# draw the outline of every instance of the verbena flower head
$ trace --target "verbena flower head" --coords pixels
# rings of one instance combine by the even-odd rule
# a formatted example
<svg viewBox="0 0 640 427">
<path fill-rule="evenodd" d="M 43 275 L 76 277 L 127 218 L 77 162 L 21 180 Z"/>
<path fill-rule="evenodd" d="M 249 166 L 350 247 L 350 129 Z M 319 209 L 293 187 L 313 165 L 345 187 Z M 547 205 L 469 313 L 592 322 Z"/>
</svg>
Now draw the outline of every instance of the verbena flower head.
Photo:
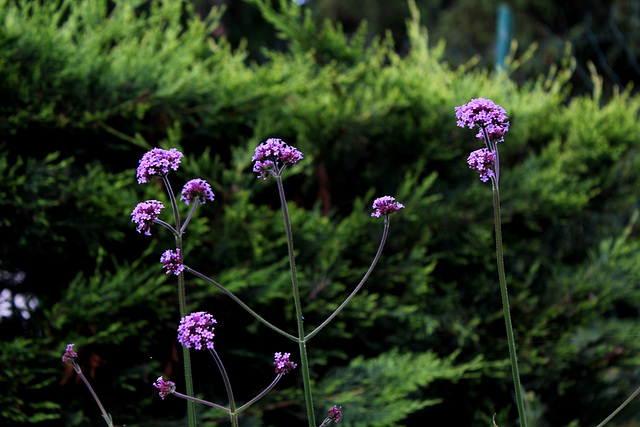
<svg viewBox="0 0 640 427">
<path fill-rule="evenodd" d="M 178 275 L 184 270 L 184 266 L 181 259 L 180 249 L 176 249 L 176 251 L 171 250 L 167 250 L 161 255 L 160 262 L 164 264 L 163 267 L 167 269 L 166 274 L 175 273 L 173 274 Z"/>
<path fill-rule="evenodd" d="M 490 139 L 495 143 L 504 141 L 504 135 L 509 129 L 509 124 L 505 109 L 488 99 L 484 98 L 477 98 L 472 100 L 468 103 L 455 108 L 458 127 L 467 127 L 471 129 L 477 126 L 480 128 L 477 137 L 484 140 L 484 134 L 482 129 L 486 129 Z"/>
<path fill-rule="evenodd" d="M 138 223 L 137 230 L 140 234 L 143 230 L 146 235 L 151 235 L 150 229 L 155 219 L 157 219 L 164 206 L 159 200 L 148 200 L 137 204 L 131 214 L 133 222 Z"/>
<path fill-rule="evenodd" d="M 72 363 L 77 356 L 78 356 L 76 352 L 74 351 L 73 350 L 73 346 L 76 344 L 69 344 L 66 346 L 66 350 L 62 357 L 62 361 L 65 363 Z"/>
<path fill-rule="evenodd" d="M 342 414 L 341 411 L 342 406 L 338 408 L 335 404 L 333 407 L 329 409 L 328 414 L 328 418 L 336 423 L 340 423 Z"/>
<path fill-rule="evenodd" d="M 216 321 L 211 315 L 206 312 L 196 312 L 182 318 L 178 330 L 178 341 L 187 348 L 195 348 L 197 351 L 204 348 L 214 349 L 213 339 L 214 335 L 213 331 Z"/>
<path fill-rule="evenodd" d="M 164 400 L 167 395 L 173 393 L 175 390 L 175 383 L 171 381 L 165 381 L 161 375 L 154 383 L 153 386 L 157 388 L 159 392 L 160 397 Z"/>
<path fill-rule="evenodd" d="M 166 176 L 171 170 L 176 171 L 183 156 L 183 154 L 176 149 L 165 150 L 160 148 L 155 148 L 145 154 L 139 162 L 136 175 L 139 183 L 140 184 L 148 182 L 149 178 L 154 176 L 161 177 Z"/>
<path fill-rule="evenodd" d="M 495 163 L 496 155 L 496 151 L 485 148 L 484 148 L 471 152 L 467 160 L 470 169 L 476 170 L 480 175 L 481 182 L 485 182 L 495 175 L 493 169 Z"/>
<path fill-rule="evenodd" d="M 397 211 L 405 206 L 395 201 L 395 198 L 390 196 L 384 196 L 379 198 L 375 199 L 372 206 L 375 211 L 370 215 L 373 217 L 379 217 L 383 215 L 387 215 Z"/>
<path fill-rule="evenodd" d="M 292 146 L 287 145 L 284 141 L 276 138 L 269 138 L 266 142 L 262 143 L 255 149 L 255 153 L 251 160 L 255 162 L 253 171 L 259 174 L 258 178 L 267 179 L 269 173 L 276 175 L 281 173 L 287 165 L 296 165 L 298 161 L 303 160 L 303 154 L 299 150 Z"/>
<path fill-rule="evenodd" d="M 284 353 L 284 356 L 281 352 L 276 352 L 275 355 L 274 362 L 275 368 L 275 372 L 279 374 L 287 374 L 298 366 L 290 360 L 289 361 L 290 353 Z"/>
<path fill-rule="evenodd" d="M 210 185 L 205 181 L 199 178 L 188 181 L 184 186 L 181 193 L 182 194 L 180 200 L 183 200 L 188 206 L 191 201 L 196 201 L 200 204 L 205 204 L 207 200 L 213 201 L 215 197 Z"/>
</svg>

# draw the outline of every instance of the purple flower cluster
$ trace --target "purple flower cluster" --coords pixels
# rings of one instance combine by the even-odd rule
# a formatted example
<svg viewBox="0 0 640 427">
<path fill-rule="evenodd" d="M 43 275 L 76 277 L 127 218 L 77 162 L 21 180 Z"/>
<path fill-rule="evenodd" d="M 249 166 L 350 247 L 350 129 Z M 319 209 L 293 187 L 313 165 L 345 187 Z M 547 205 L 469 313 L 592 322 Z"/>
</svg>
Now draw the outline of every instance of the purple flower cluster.
<svg viewBox="0 0 640 427">
<path fill-rule="evenodd" d="M 76 352 L 74 351 L 73 350 L 73 346 L 76 344 L 69 344 L 66 346 L 66 350 L 62 357 L 62 361 L 65 363 L 72 363 L 77 356 L 78 356 Z"/>
<path fill-rule="evenodd" d="M 173 393 L 175 390 L 175 383 L 170 381 L 165 381 L 161 375 L 153 384 L 158 390 L 159 388 L 159 393 L 160 397 L 164 400 L 167 395 Z"/>
<path fill-rule="evenodd" d="M 139 183 L 140 184 L 148 182 L 149 178 L 153 176 L 162 177 L 167 175 L 171 170 L 176 171 L 183 156 L 183 154 L 174 148 L 167 150 L 155 148 L 145 154 L 139 162 L 136 175 Z"/>
<path fill-rule="evenodd" d="M 480 129 L 476 137 L 485 140 L 483 129 L 488 133 L 490 139 L 495 143 L 504 141 L 504 135 L 509 129 L 509 125 L 508 118 L 504 109 L 489 99 L 483 98 L 472 99 L 469 103 L 455 108 L 458 127 L 468 127 L 471 129 L 478 125 Z"/>
<path fill-rule="evenodd" d="M 180 200 L 184 201 L 188 206 L 191 201 L 196 201 L 201 204 L 205 204 L 207 200 L 212 201 L 214 200 L 214 194 L 212 191 L 211 187 L 207 182 L 199 178 L 188 181 L 184 186 L 181 193 L 182 194 Z"/>
<path fill-rule="evenodd" d="M 275 368 L 275 372 L 279 374 L 287 374 L 298 366 L 290 360 L 289 361 L 290 353 L 284 353 L 284 356 L 281 352 L 276 352 L 275 355 L 274 362 Z"/>
<path fill-rule="evenodd" d="M 158 217 L 164 206 L 159 200 L 148 200 L 147 201 L 139 203 L 134 209 L 131 214 L 132 218 L 132 222 L 138 223 L 137 230 L 140 234 L 143 230 L 146 235 L 151 235 L 150 230 L 152 224 Z"/>
<path fill-rule="evenodd" d="M 476 170 L 480 175 L 481 182 L 487 182 L 494 174 L 493 168 L 495 163 L 496 155 L 496 151 L 485 148 L 481 148 L 481 149 L 471 152 L 467 160 L 470 169 Z"/>
<path fill-rule="evenodd" d="M 338 408 L 335 404 L 333 407 L 329 409 L 328 414 L 328 418 L 329 420 L 333 420 L 335 423 L 339 423 L 341 420 L 342 414 L 341 410 L 342 406 Z"/>
<path fill-rule="evenodd" d="M 370 215 L 373 217 L 379 217 L 383 215 L 388 215 L 399 210 L 405 206 L 395 201 L 395 198 L 390 196 L 384 196 L 376 199 L 373 203 L 372 207 L 375 211 Z"/>
<path fill-rule="evenodd" d="M 196 312 L 182 318 L 178 330 L 178 341 L 187 348 L 194 348 L 197 350 L 203 349 L 203 346 L 212 350 L 214 346 L 213 340 L 214 334 L 213 332 L 216 321 L 212 316 L 206 312 Z"/>
<path fill-rule="evenodd" d="M 167 269 L 166 274 L 172 274 L 178 275 L 184 270 L 184 266 L 181 259 L 180 249 L 178 249 L 174 252 L 173 250 L 167 250 L 163 253 L 161 257 L 160 262 L 164 264 L 163 267 Z"/>
<path fill-rule="evenodd" d="M 499 179 L 498 148 L 497 144 L 504 141 L 504 135 L 509 129 L 509 124 L 505 109 L 488 99 L 484 98 L 476 98 L 465 104 L 455 108 L 458 126 L 472 128 L 476 126 L 480 128 L 476 136 L 484 141 L 485 148 L 471 152 L 467 160 L 470 169 L 476 170 L 479 174 L 482 182 L 487 182 L 490 178 L 496 186 Z"/>
<path fill-rule="evenodd" d="M 266 142 L 262 143 L 255 149 L 255 153 L 251 160 L 255 162 L 253 171 L 259 174 L 258 178 L 267 179 L 269 173 L 276 175 L 280 174 L 287 165 L 296 165 L 298 161 L 303 160 L 303 154 L 299 150 L 292 146 L 287 145 L 284 141 L 276 138 L 269 138 Z"/>
</svg>

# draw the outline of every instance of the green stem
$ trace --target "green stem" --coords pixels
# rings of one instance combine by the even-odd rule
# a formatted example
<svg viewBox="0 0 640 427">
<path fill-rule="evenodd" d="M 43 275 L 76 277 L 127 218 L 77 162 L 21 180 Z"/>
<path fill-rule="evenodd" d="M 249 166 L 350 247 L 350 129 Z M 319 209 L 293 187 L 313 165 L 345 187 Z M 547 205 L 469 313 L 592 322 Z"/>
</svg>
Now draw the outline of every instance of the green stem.
<svg viewBox="0 0 640 427">
<path fill-rule="evenodd" d="M 495 230 L 496 236 L 496 245 L 497 263 L 499 274 L 500 287 L 502 299 L 503 311 L 505 322 L 509 352 L 512 374 L 515 390 L 516 400 L 521 427 L 527 427 L 524 401 L 520 379 L 517 360 L 515 340 L 510 311 L 506 279 L 504 264 L 504 257 L 501 227 L 501 219 L 499 189 L 497 180 L 492 179 Z"/>
<path fill-rule="evenodd" d="M 207 401 L 193 397 L 174 391 L 171 394 L 188 401 L 191 401 L 216 408 L 217 409 L 224 411 L 228 413 L 230 412 L 229 408 L 224 407 L 220 405 Z"/>
<path fill-rule="evenodd" d="M 229 401 L 230 420 L 233 427 L 238 427 L 237 414 L 235 407 L 235 401 L 229 377 L 220 358 L 215 349 L 208 349 L 214 358 L 223 379 Z"/>
<path fill-rule="evenodd" d="M 186 393 L 190 396 L 194 396 L 194 390 L 192 374 L 192 370 L 189 350 L 186 346 L 182 346 L 183 353 Z M 186 317 L 186 308 L 184 290 L 184 273 L 182 272 L 178 277 L 178 288 L 180 308 L 181 317 Z M 189 421 L 189 427 L 196 427 L 196 405 L 194 401 L 188 399 L 187 404 L 188 419 Z"/>
<path fill-rule="evenodd" d="M 625 407 L 636 397 L 640 394 L 640 387 L 638 387 L 629 397 L 600 424 L 596 427 L 601 427 L 608 423 L 612 418 L 616 415 Z"/>
<path fill-rule="evenodd" d="M 298 338 L 284 331 L 271 323 L 258 314 L 238 297 L 226 288 L 212 279 L 185 265 L 185 270 L 191 273 L 197 277 L 215 286 L 222 291 L 248 312 L 250 314 L 259 321 L 268 327 L 282 335 L 298 343 Z"/>
<path fill-rule="evenodd" d="M 110 415 L 106 411 L 97 395 L 92 387 L 86 378 L 83 374 L 79 365 L 75 361 L 71 361 L 72 365 L 75 371 L 82 380 L 90 392 L 99 407 L 100 410 L 105 421 L 109 427 L 113 427 L 113 422 Z"/>
<path fill-rule="evenodd" d="M 304 329 L 303 316 L 298 282 L 295 264 L 295 258 L 291 225 L 281 175 L 277 173 L 276 178 L 282 209 L 285 231 L 287 240 L 289 261 L 292 284 L 293 296 L 296 313 L 296 319 L 298 331 L 298 340 L 300 352 L 302 374 L 308 422 L 310 427 L 315 427 L 315 417 L 311 387 L 310 369 L 308 359 Z"/>
<path fill-rule="evenodd" d="M 254 403 L 263 397 L 275 387 L 275 386 L 279 381 L 284 374 L 280 373 L 276 377 L 268 387 L 248 402 L 246 403 L 236 410 L 236 413 L 239 413 L 251 406 Z"/>
<path fill-rule="evenodd" d="M 182 234 L 184 231 L 180 225 L 180 218 L 177 203 L 169 181 L 167 176 L 163 176 L 162 179 L 168 194 L 171 204 L 173 212 L 175 225 L 175 230 L 181 231 L 174 233 L 176 249 L 180 251 L 181 256 L 183 256 L 183 247 Z M 191 363 L 189 350 L 184 346 L 182 346 L 183 354 L 185 378 L 185 386 L 187 395 L 194 396 L 194 390 Z M 183 319 L 187 314 L 186 296 L 184 271 L 178 275 L 178 291 L 180 315 Z M 190 400 L 187 403 L 188 422 L 190 427 L 196 427 L 196 403 Z"/>
<path fill-rule="evenodd" d="M 377 252 L 372 263 L 358 285 L 352 292 L 336 310 L 319 326 L 305 337 L 305 341 L 307 341 L 313 337 L 333 319 L 345 307 L 361 288 L 371 274 L 380 257 L 387 238 L 389 227 L 389 218 L 388 214 L 385 218 L 384 229 L 380 244 Z"/>
<path fill-rule="evenodd" d="M 260 393 L 253 398 L 251 400 L 235 410 L 235 415 L 240 413 L 248 408 L 267 394 L 272 390 L 282 377 L 285 374 L 278 374 L 271 384 Z M 207 401 L 193 397 L 174 391 L 171 394 L 183 399 L 191 401 L 213 407 L 231 414 L 232 411 L 230 409 L 220 405 Z"/>
</svg>

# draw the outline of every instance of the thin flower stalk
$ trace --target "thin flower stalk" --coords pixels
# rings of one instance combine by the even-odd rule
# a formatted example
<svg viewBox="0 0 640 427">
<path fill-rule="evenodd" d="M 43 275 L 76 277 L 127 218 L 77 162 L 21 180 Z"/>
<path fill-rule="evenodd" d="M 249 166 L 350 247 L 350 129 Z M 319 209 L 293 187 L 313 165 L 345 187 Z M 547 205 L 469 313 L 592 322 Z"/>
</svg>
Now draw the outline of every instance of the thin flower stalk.
<svg viewBox="0 0 640 427">
<path fill-rule="evenodd" d="M 101 414 L 106 423 L 108 427 L 114 427 L 113 421 L 109 413 L 108 414 L 90 383 L 84 375 L 79 365 L 74 360 L 77 356 L 76 352 L 73 349 L 74 344 L 68 344 L 65 352 L 62 358 L 64 363 L 71 364 L 74 370 L 84 383 L 97 404 L 101 412 Z"/>
<path fill-rule="evenodd" d="M 334 319 L 338 314 L 351 300 L 358 292 L 367 280 L 375 267 L 381 255 L 387 239 L 389 228 L 389 221 L 388 216 L 385 219 L 383 234 L 381 240 L 378 250 L 369 268 L 363 277 L 360 282 L 352 292 L 332 314 L 328 318 L 305 337 L 305 340 L 309 340 Z"/>
<path fill-rule="evenodd" d="M 172 394 L 180 398 L 213 407 L 222 410 L 226 412 L 230 412 L 229 408 L 210 402 L 190 396 L 180 393 L 176 391 L 175 383 L 171 381 L 166 380 L 161 376 L 154 382 L 153 386 L 159 390 L 159 396 L 163 401 L 167 395 Z"/>
<path fill-rule="evenodd" d="M 189 402 L 197 403 L 216 408 L 217 409 L 230 413 L 230 409 L 221 405 L 201 399 L 200 399 L 173 391 L 175 392 L 171 393 L 177 397 L 187 400 Z"/>
<path fill-rule="evenodd" d="M 229 408 L 231 425 L 234 427 L 238 427 L 237 412 L 235 406 L 235 401 L 229 377 L 219 356 L 215 350 L 215 348 L 209 348 L 209 351 L 213 357 L 222 376 L 225 387 L 229 401 Z"/>
<path fill-rule="evenodd" d="M 197 204 L 194 203 L 191 208 L 191 209 L 180 230 L 180 234 L 183 234 L 194 213 L 197 207 Z"/>
<path fill-rule="evenodd" d="M 277 384 L 283 376 L 285 374 L 278 374 L 275 378 L 264 390 L 254 397 L 252 399 L 235 410 L 235 415 L 239 414 L 247 409 L 259 400 L 268 394 Z M 221 410 L 230 414 L 233 412 L 227 407 L 208 401 L 183 394 L 173 390 L 172 394 L 179 398 L 212 407 Z"/>
<path fill-rule="evenodd" d="M 256 402 L 270 392 L 285 374 L 284 372 L 276 375 L 275 379 L 261 392 L 249 401 L 232 412 L 230 408 L 211 402 L 184 394 L 175 391 L 175 384 L 169 381 L 165 381 L 161 376 L 154 385 L 160 390 L 160 396 L 163 400 L 169 393 L 179 398 L 212 407 L 221 410 L 230 414 L 234 414 L 236 415 L 247 409 Z"/>
<path fill-rule="evenodd" d="M 308 422 L 310 427 L 316 427 L 315 416 L 311 386 L 310 369 L 306 346 L 303 317 L 300 294 L 295 263 L 295 258 L 293 242 L 293 236 L 290 219 L 283 185 L 282 178 L 279 174 L 275 176 L 276 180 L 281 204 L 286 237 L 287 241 L 288 253 L 292 285 L 293 296 L 296 313 L 296 319 L 299 339 L 300 359 L 303 378 L 303 384 L 307 414 Z"/>
<path fill-rule="evenodd" d="M 612 419 L 634 399 L 640 394 L 640 387 L 638 387 L 631 395 L 602 422 L 596 427 L 602 427 L 605 425 Z"/>
<path fill-rule="evenodd" d="M 298 343 L 298 338 L 277 327 L 265 319 L 257 313 L 232 292 L 214 280 L 191 268 L 185 265 L 185 270 L 197 277 L 215 286 L 227 295 L 256 319 L 274 331 Z"/>
<path fill-rule="evenodd" d="M 457 126 L 472 128 L 477 126 L 479 130 L 476 137 L 483 140 L 485 148 L 472 152 L 467 161 L 471 169 L 476 170 L 480 175 L 480 179 L 484 182 L 490 179 L 492 184 L 496 248 L 496 258 L 499 276 L 499 281 L 511 368 L 520 423 L 521 427 L 526 427 L 527 423 L 523 392 L 521 384 L 516 350 L 515 337 L 512 323 L 504 263 L 504 251 L 501 227 L 501 217 L 499 187 L 500 169 L 498 143 L 504 141 L 504 135 L 509 129 L 510 124 L 504 109 L 489 99 L 477 98 L 462 106 L 456 108 Z"/>
<path fill-rule="evenodd" d="M 181 231 L 174 233 L 176 250 L 183 254 L 183 246 L 182 235 L 184 231 L 180 224 L 180 217 L 176 199 L 168 178 L 165 174 L 162 178 L 171 203 L 175 225 L 175 230 Z M 185 378 L 185 387 L 187 395 L 194 395 L 194 389 L 190 354 L 188 349 L 183 345 L 183 358 Z M 185 317 L 187 313 L 184 270 L 178 276 L 178 288 L 179 310 L 181 317 Z M 187 401 L 187 407 L 189 427 L 196 427 L 197 423 L 196 418 L 196 407 L 194 401 Z"/>
<path fill-rule="evenodd" d="M 267 388 L 257 395 L 252 399 L 237 409 L 235 413 L 240 413 L 249 407 L 270 392 L 280 380 L 284 374 L 278 374 L 272 382 Z"/>
<path fill-rule="evenodd" d="M 90 384 L 86 378 L 83 374 L 79 366 L 74 362 L 72 364 L 76 372 L 88 389 L 99 407 L 103 418 L 109 427 L 113 427 L 114 425 L 110 415 L 106 411 L 101 402 L 99 398 Z"/>
<path fill-rule="evenodd" d="M 520 377 L 516 350 L 515 337 L 512 323 L 504 262 L 504 251 L 501 226 L 501 213 L 499 187 L 499 164 L 498 151 L 496 146 L 495 176 L 491 179 L 492 185 L 494 212 L 494 219 L 496 242 L 496 256 L 502 302 L 510 361 L 511 368 L 515 391 L 516 400 L 521 426 L 526 427 L 527 423 L 523 392 Z M 489 140 L 485 129 L 482 130 L 485 132 L 485 141 Z"/>
</svg>

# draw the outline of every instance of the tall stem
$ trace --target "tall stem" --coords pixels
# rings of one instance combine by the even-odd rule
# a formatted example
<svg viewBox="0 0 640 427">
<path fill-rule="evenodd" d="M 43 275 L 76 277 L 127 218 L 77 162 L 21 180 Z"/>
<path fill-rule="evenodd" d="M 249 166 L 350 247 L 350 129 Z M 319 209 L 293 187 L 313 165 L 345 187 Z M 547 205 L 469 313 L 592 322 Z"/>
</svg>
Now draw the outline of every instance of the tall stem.
<svg viewBox="0 0 640 427">
<path fill-rule="evenodd" d="M 280 334 L 296 342 L 298 341 L 298 338 L 277 327 L 265 319 L 253 310 L 238 297 L 226 288 L 214 280 L 191 268 L 185 265 L 185 270 L 191 273 L 197 277 L 215 286 L 222 291 L 237 303 L 250 314 L 259 321 L 268 327 Z"/>
<path fill-rule="evenodd" d="M 230 381 L 228 375 L 220 358 L 215 349 L 208 349 L 214 358 L 223 379 L 229 401 L 230 419 L 233 427 L 238 427 L 236 408 L 235 410 L 235 401 Z"/>
<path fill-rule="evenodd" d="M 315 415 L 311 388 L 310 369 L 307 353 L 302 310 L 299 288 L 295 264 L 295 258 L 291 225 L 281 176 L 279 174 L 275 176 L 277 183 L 282 209 L 285 231 L 287 240 L 289 261 L 293 294 L 298 332 L 302 374 L 308 422 L 310 427 L 315 427 Z"/>
<path fill-rule="evenodd" d="M 105 421 L 109 427 L 113 427 L 113 422 L 110 415 L 108 414 L 94 390 L 84 375 L 79 365 L 75 361 L 71 361 L 72 365 L 75 371 L 84 383 L 90 392 L 99 407 L 100 410 Z"/>
<path fill-rule="evenodd" d="M 495 230 L 496 238 L 496 246 L 497 262 L 504 317 L 506 329 L 510 360 L 511 367 L 520 422 L 521 427 L 527 427 L 524 400 L 521 385 L 517 360 L 515 340 L 511 318 L 504 263 L 504 255 L 502 239 L 499 188 L 497 180 L 492 180 Z"/>
<path fill-rule="evenodd" d="M 171 204 L 173 212 L 175 225 L 175 230 L 181 230 L 175 234 L 175 241 L 176 249 L 180 251 L 182 257 L 183 249 L 182 234 L 184 230 L 181 229 L 179 213 L 176 200 L 167 176 L 164 176 L 162 179 L 168 194 Z M 186 395 L 195 396 L 194 391 L 190 356 L 189 350 L 184 346 L 182 347 L 183 353 Z M 185 282 L 184 271 L 178 275 L 178 291 L 180 316 L 184 318 L 187 314 Z M 187 405 L 188 419 L 189 427 L 196 427 L 196 406 L 195 402 L 188 400 Z"/>
<path fill-rule="evenodd" d="M 640 394 L 640 387 L 639 387 L 615 410 L 604 420 L 596 427 L 601 427 L 605 425 L 626 406 L 636 397 Z"/>
</svg>

